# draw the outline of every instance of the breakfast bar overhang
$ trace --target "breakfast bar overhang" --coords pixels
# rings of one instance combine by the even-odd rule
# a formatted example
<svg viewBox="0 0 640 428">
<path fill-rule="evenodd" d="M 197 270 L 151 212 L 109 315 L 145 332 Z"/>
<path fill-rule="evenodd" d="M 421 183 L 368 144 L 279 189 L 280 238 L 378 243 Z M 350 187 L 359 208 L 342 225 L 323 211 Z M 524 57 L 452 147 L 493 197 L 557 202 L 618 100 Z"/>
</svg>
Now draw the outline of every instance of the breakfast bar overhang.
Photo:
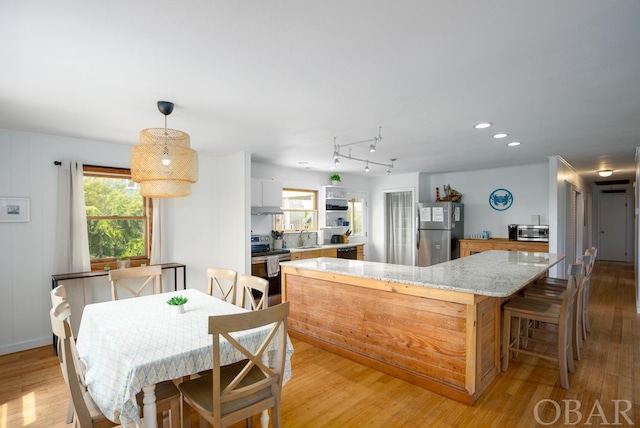
<svg viewBox="0 0 640 428">
<path fill-rule="evenodd" d="M 406 266 L 344 259 L 320 258 L 281 263 L 283 299 L 291 302 L 288 328 L 291 336 L 466 404 L 472 404 L 495 378 L 500 371 L 501 303 L 546 273 L 548 269 L 562 260 L 564 255 L 544 253 L 497 251 L 489 251 L 428 267 Z"/>
</svg>

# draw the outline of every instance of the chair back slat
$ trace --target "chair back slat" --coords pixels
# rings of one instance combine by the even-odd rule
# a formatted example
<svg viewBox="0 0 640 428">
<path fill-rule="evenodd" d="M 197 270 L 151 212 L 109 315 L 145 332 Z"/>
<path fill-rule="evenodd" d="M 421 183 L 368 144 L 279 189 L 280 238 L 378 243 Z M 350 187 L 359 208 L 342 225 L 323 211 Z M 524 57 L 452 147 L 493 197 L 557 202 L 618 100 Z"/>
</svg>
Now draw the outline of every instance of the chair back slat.
<svg viewBox="0 0 640 428">
<path fill-rule="evenodd" d="M 139 297 L 142 293 L 149 285 L 153 285 L 152 294 L 158 294 L 162 292 L 161 277 L 162 271 L 160 265 L 147 266 L 119 269 L 109 271 L 109 279 L 111 283 L 112 293 L 112 300 L 119 300 L 118 289 L 124 289 L 134 297 Z"/>
<path fill-rule="evenodd" d="M 268 299 L 269 281 L 260 277 L 248 275 L 240 275 L 238 279 L 238 286 L 240 289 L 242 298 L 239 304 L 240 306 L 245 307 L 245 303 L 249 301 L 249 309 L 254 310 L 261 310 L 268 307 Z"/>
<path fill-rule="evenodd" d="M 237 300 L 237 294 L 236 287 L 238 275 L 236 271 L 230 269 L 216 268 L 207 268 L 208 292 L 210 296 L 219 297 L 215 294 L 220 294 L 220 298 L 232 304 L 236 304 Z"/>
<path fill-rule="evenodd" d="M 51 297 L 52 307 L 55 307 L 62 302 L 67 300 L 66 290 L 64 285 L 62 284 L 61 284 L 51 290 L 50 295 Z"/>
</svg>

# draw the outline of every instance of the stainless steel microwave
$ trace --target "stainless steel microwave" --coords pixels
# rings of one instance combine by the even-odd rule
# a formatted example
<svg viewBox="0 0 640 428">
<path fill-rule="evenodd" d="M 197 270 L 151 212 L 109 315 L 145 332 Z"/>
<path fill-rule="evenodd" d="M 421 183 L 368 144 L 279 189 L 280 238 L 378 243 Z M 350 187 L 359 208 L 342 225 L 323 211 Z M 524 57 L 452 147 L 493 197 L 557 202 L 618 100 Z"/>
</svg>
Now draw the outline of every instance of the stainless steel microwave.
<svg viewBox="0 0 640 428">
<path fill-rule="evenodd" d="M 517 241 L 525 241 L 548 242 L 549 240 L 549 225 L 517 225 Z"/>
</svg>

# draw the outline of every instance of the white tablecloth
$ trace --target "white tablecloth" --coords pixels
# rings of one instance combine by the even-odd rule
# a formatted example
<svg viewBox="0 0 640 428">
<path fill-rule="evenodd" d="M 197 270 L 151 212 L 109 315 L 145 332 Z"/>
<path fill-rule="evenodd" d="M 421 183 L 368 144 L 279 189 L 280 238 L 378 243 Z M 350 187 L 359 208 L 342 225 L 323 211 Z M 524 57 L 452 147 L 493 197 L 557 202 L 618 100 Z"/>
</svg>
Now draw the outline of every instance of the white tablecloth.
<svg viewBox="0 0 640 428">
<path fill-rule="evenodd" d="M 145 386 L 166 380 L 175 379 L 212 368 L 212 336 L 208 334 L 208 316 L 237 313 L 245 310 L 196 290 L 188 290 L 87 305 L 84 310 L 77 340 L 77 346 L 80 357 L 87 366 L 86 379 L 88 390 L 98 406 L 109 419 L 127 426 L 141 424 L 135 396 Z M 247 349 L 254 350 L 266 336 L 266 329 L 262 328 L 240 333 L 236 336 Z M 174 295 L 184 295 L 189 299 L 184 314 L 174 314 L 166 301 Z M 225 341 L 222 345 L 224 365 L 244 358 L 237 352 Z M 285 382 L 291 377 L 290 357 L 293 353 L 293 347 L 288 339 Z"/>
</svg>

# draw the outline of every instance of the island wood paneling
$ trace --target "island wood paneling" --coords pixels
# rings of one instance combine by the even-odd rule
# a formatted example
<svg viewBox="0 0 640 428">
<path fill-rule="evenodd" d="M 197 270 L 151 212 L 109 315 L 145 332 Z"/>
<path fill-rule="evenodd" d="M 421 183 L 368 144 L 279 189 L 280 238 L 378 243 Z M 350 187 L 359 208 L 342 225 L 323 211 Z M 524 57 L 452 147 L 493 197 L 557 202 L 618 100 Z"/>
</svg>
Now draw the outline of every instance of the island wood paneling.
<svg viewBox="0 0 640 428">
<path fill-rule="evenodd" d="M 283 297 L 291 303 L 291 313 L 289 317 L 289 329 L 292 336 L 459 401 L 471 404 L 498 373 L 499 361 L 499 346 L 495 341 L 499 336 L 499 299 L 468 295 L 449 300 L 453 295 L 464 293 L 444 292 L 438 299 L 432 289 L 429 297 L 424 295 L 424 287 L 408 286 L 345 276 L 283 266 Z"/>
</svg>

